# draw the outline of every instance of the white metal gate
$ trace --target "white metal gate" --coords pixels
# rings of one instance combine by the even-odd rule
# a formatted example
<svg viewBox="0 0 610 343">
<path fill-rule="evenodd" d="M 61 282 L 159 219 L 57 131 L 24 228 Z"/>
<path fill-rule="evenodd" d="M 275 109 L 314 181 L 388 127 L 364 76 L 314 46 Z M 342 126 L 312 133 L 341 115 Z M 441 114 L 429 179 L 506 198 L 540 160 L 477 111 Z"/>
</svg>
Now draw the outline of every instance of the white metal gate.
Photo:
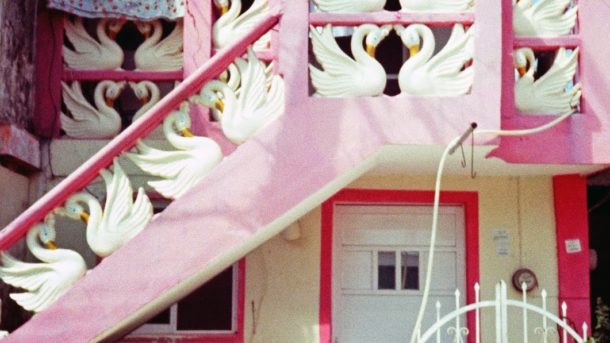
<svg viewBox="0 0 610 343">
<path fill-rule="evenodd" d="M 456 309 L 441 318 L 440 311 L 440 303 L 436 303 L 437 321 L 423 334 L 418 329 L 417 336 L 417 342 L 424 343 L 434 337 L 436 342 L 441 342 L 442 336 L 442 327 L 454 321 L 447 330 L 447 335 L 453 336 L 452 341 L 456 343 L 465 341 L 465 337 L 469 335 L 469 331 L 460 320 L 461 316 L 471 311 L 475 311 L 475 342 L 480 343 L 481 337 L 481 318 L 480 311 L 484 308 L 493 308 L 495 315 L 495 343 L 509 343 L 508 322 L 508 307 L 522 308 L 523 342 L 528 343 L 529 326 L 533 327 L 534 332 L 540 336 L 540 342 L 547 343 L 553 341 L 552 336 L 560 337 L 562 343 L 573 341 L 580 343 L 586 342 L 588 326 L 584 322 L 582 326 L 582 337 L 569 325 L 567 319 L 567 306 L 564 301 L 561 306 L 562 312 L 562 318 L 548 311 L 546 303 L 547 295 L 545 290 L 541 290 L 542 302 L 542 307 L 528 303 L 525 289 L 522 293 L 522 300 L 507 299 L 507 284 L 503 281 L 495 286 L 495 300 L 480 301 L 480 288 L 478 283 L 474 285 L 475 295 L 475 302 L 461 307 L 459 305 L 460 292 L 456 289 Z M 528 321 L 528 312 L 540 314 L 541 321 L 534 325 Z M 511 342 L 515 342 L 515 337 L 511 336 Z M 560 332 L 556 331 L 558 326 Z"/>
</svg>

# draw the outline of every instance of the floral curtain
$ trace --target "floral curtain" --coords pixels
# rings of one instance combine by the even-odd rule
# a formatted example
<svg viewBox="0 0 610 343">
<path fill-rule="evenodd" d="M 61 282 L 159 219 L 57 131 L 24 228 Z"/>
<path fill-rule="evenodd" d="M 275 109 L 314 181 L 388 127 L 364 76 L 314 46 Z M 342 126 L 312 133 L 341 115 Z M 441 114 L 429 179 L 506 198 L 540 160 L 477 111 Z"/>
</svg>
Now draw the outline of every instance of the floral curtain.
<svg viewBox="0 0 610 343">
<path fill-rule="evenodd" d="M 48 7 L 64 11 L 78 16 L 91 18 L 110 17 L 114 17 L 135 20 L 149 20 L 163 18 L 173 20 L 184 16 L 186 0 L 48 0 Z"/>
</svg>

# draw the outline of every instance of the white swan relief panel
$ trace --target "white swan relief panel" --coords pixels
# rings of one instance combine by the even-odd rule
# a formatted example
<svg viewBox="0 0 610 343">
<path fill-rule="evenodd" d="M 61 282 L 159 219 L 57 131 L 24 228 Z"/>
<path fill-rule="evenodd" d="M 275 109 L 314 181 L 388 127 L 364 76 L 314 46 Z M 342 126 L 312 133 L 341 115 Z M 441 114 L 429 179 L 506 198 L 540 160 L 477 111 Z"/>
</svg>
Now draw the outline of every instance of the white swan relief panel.
<svg viewBox="0 0 610 343">
<path fill-rule="evenodd" d="M 329 24 L 323 27 L 310 27 L 310 38 L 313 56 L 310 60 L 309 73 L 314 96 L 331 97 L 373 96 L 402 94 L 414 96 L 429 96 L 448 97 L 469 94 L 474 80 L 474 40 L 476 25 L 467 26 L 457 23 L 451 26 L 433 29 L 423 24 L 416 23 L 405 26 L 364 24 L 353 28 L 349 43 L 349 49 L 342 48 L 338 42 L 345 42 L 346 37 L 339 37 L 338 31 L 346 27 L 333 27 Z M 384 48 L 384 54 L 399 54 L 402 63 L 397 74 L 390 74 L 386 70 L 396 67 L 381 64 L 375 54 L 384 39 L 395 46 Z M 394 80 L 398 81 L 399 92 L 391 93 L 386 88 Z"/>
<path fill-rule="evenodd" d="M 114 19 L 85 20 L 79 16 L 74 19 L 65 16 L 64 23 L 65 40 L 63 47 L 63 59 L 66 67 L 77 70 L 120 70 L 127 65 L 132 69 L 142 71 L 175 71 L 182 69 L 183 59 L 183 28 L 182 19 L 173 23 L 161 20 L 139 22 Z M 130 39 L 116 37 L 129 26 Z M 131 46 L 134 39 L 141 41 L 134 51 L 130 51 L 131 47 L 127 48 L 124 46 Z"/>
</svg>

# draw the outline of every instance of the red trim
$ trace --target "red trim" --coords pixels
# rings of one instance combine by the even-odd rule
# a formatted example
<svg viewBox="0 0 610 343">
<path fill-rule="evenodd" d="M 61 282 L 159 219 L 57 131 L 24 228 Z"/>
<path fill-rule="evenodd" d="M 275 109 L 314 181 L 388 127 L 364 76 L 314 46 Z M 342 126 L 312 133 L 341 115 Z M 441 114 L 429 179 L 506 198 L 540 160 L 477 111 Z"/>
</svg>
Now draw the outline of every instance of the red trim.
<svg viewBox="0 0 610 343">
<path fill-rule="evenodd" d="M 101 80 L 126 81 L 139 81 L 143 80 L 160 81 L 168 81 L 183 80 L 183 70 L 171 71 L 144 71 L 122 70 L 78 70 L 64 69 L 62 77 L 62 80 L 67 81 L 77 80 L 84 81 L 97 81 Z"/>
<path fill-rule="evenodd" d="M 554 203 L 555 211 L 558 264 L 559 304 L 564 300 L 568 306 L 568 316 L 579 329 L 583 322 L 587 322 L 590 328 L 590 293 L 588 241 L 588 218 L 586 178 L 576 175 L 553 176 Z M 567 253 L 566 240 L 580 240 L 581 252 Z"/>
<path fill-rule="evenodd" d="M 136 343 L 143 342 L 169 342 L 192 343 L 244 343 L 244 328 L 245 282 L 246 259 L 245 258 L 238 261 L 237 272 L 238 281 L 237 285 L 236 308 L 237 313 L 236 324 L 236 332 L 229 334 L 205 334 L 195 335 L 191 334 L 185 335 L 145 335 L 129 337 L 122 340 L 122 342 Z"/>
<path fill-rule="evenodd" d="M 322 204 L 321 225 L 320 300 L 319 327 L 320 343 L 332 343 L 332 247 L 334 207 L 338 203 L 367 204 L 432 204 L 434 199 L 434 191 L 378 190 L 374 189 L 345 189 L 339 192 Z M 449 191 L 441 192 L 440 201 L 442 205 L 456 204 L 464 207 L 466 243 L 466 285 L 467 283 L 466 298 L 468 303 L 474 302 L 474 290 L 469 286 L 479 281 L 479 243 L 478 194 L 474 192 L 462 192 Z M 469 331 L 474 332 L 474 313 L 468 313 Z M 475 338 L 470 334 L 469 341 Z"/>
</svg>

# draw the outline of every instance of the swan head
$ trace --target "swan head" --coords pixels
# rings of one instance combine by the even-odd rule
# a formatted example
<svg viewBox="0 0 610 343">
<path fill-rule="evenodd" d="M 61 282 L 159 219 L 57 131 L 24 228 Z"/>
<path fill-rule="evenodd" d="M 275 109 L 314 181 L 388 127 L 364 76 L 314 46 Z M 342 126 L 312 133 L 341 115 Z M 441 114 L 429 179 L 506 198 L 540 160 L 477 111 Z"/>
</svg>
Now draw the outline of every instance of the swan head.
<svg viewBox="0 0 610 343">
<path fill-rule="evenodd" d="M 190 131 L 191 123 L 191 119 L 189 113 L 182 108 L 178 111 L 174 112 L 171 118 L 173 121 L 173 125 L 175 129 L 179 132 L 185 137 L 194 137 L 193 133 Z"/>
<path fill-rule="evenodd" d="M 227 13 L 229 9 L 229 1 L 227 0 L 213 0 L 214 4 L 218 9 L 220 12 L 220 14 L 221 16 Z"/>
<path fill-rule="evenodd" d="M 114 102 L 120 95 L 126 84 L 125 81 L 116 82 L 108 81 L 103 81 L 99 86 L 106 87 L 104 92 L 104 96 L 106 103 L 107 107 L 114 107 Z"/>
<path fill-rule="evenodd" d="M 416 28 L 412 25 L 405 28 L 399 25 L 396 25 L 395 28 L 396 31 L 399 35 L 403 43 L 409 50 L 409 56 L 412 57 L 418 53 L 419 53 L 421 46 L 421 41 L 420 36 Z"/>
<path fill-rule="evenodd" d="M 106 24 L 107 36 L 113 40 L 116 40 L 116 38 L 118 34 L 121 30 L 126 21 L 123 19 L 109 19 Z"/>
<path fill-rule="evenodd" d="M 88 224 L 89 220 L 89 213 L 85 210 L 83 206 L 79 204 L 79 200 L 72 197 L 66 201 L 65 209 L 60 213 L 72 219 L 81 220 L 87 224 Z"/>
<path fill-rule="evenodd" d="M 153 26 L 151 22 L 145 21 L 137 21 L 135 24 L 138 31 L 143 35 L 145 40 L 149 38 L 151 35 L 152 30 L 153 32 Z"/>
<path fill-rule="evenodd" d="M 138 83 L 131 81 L 130 80 L 129 85 L 132 90 L 134 94 L 140 101 L 142 106 L 146 104 L 150 101 L 150 98 L 153 87 L 158 87 L 150 81 L 142 81 Z"/>
<path fill-rule="evenodd" d="M 56 232 L 55 228 L 47 223 L 45 223 L 40 225 L 38 236 L 40 240 L 45 246 L 47 249 L 51 249 L 52 250 L 57 249 L 57 246 L 55 242 L 56 238 Z"/>
<path fill-rule="evenodd" d="M 195 97 L 194 100 L 197 103 L 210 108 L 214 108 L 223 113 L 225 105 L 223 101 L 218 94 L 223 92 L 225 84 L 219 81 L 214 80 L 211 81 L 203 88 L 198 97 Z"/>
<path fill-rule="evenodd" d="M 385 25 L 380 28 L 376 28 L 367 34 L 365 40 L 366 51 L 371 57 L 375 57 L 376 48 L 380 43 L 384 39 L 388 36 L 391 29 L 391 25 Z"/>
<path fill-rule="evenodd" d="M 530 48 L 520 48 L 515 51 L 513 59 L 514 65 L 518 72 L 520 77 L 524 76 L 529 70 L 535 71 L 537 67 L 537 61 L 534 54 L 533 50 Z"/>
</svg>

